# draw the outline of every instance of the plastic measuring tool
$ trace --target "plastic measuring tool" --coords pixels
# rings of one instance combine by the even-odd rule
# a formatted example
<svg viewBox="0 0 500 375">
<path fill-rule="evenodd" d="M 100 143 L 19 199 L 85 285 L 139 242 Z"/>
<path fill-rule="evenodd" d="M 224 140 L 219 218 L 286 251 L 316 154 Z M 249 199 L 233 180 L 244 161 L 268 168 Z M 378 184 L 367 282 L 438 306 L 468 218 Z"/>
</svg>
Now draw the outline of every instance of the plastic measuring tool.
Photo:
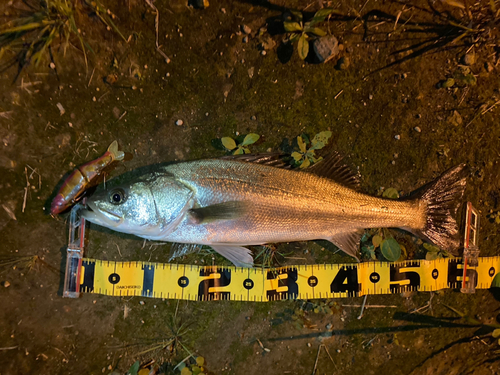
<svg viewBox="0 0 500 375">
<path fill-rule="evenodd" d="M 478 213 L 472 205 L 471 202 L 467 202 L 466 211 L 465 231 L 464 236 L 463 268 L 463 276 L 461 290 L 462 293 L 475 293 L 475 289 L 477 284 L 477 272 L 475 269 L 478 265 L 479 252 L 478 241 L 478 233 L 480 220 Z"/>
<path fill-rule="evenodd" d="M 192 300 L 212 300 L 271 301 L 285 299 L 341 298 L 377 294 L 397 294 L 407 291 L 434 291 L 446 288 L 459 289 L 464 293 L 474 293 L 476 289 L 489 289 L 496 275 L 500 274 L 500 257 L 478 257 L 479 251 L 477 244 L 479 225 L 479 215 L 471 204 L 467 202 L 463 258 L 444 258 L 432 260 L 408 260 L 400 262 L 372 262 L 337 264 L 293 265 L 270 269 L 157 263 L 136 261 L 122 262 L 84 258 L 85 232 L 85 220 L 80 217 L 78 206 L 71 210 L 64 297 L 76 298 L 82 293 L 91 293 L 115 296 L 132 296 Z"/>
<path fill-rule="evenodd" d="M 69 230 L 69 237 L 67 251 L 67 255 L 63 293 L 63 297 L 78 298 L 80 294 L 80 285 L 83 255 L 84 251 L 85 233 L 85 219 L 79 214 L 81 207 L 80 205 L 74 205 L 70 213 Z"/>
</svg>

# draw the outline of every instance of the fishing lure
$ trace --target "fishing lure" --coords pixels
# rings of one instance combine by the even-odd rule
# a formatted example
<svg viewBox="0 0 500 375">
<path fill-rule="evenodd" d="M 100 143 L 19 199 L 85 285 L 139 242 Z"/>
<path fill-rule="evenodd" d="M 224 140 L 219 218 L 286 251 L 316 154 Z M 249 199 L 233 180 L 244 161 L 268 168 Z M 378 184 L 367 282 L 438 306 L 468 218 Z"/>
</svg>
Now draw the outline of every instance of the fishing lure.
<svg viewBox="0 0 500 375">
<path fill-rule="evenodd" d="M 124 152 L 118 150 L 118 144 L 116 140 L 114 140 L 102 156 L 92 161 L 76 167 L 70 175 L 64 182 L 51 204 L 51 214 L 55 215 L 64 211 L 75 203 L 88 188 L 92 187 L 96 179 L 102 172 L 105 168 L 115 161 L 122 160 L 124 159 Z"/>
</svg>

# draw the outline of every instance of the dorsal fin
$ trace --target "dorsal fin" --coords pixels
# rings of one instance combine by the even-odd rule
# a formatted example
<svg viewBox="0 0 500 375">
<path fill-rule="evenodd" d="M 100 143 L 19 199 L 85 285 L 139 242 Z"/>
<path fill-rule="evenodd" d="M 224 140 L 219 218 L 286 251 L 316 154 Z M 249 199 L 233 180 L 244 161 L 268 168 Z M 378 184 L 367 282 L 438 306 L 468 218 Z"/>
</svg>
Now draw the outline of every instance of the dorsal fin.
<svg viewBox="0 0 500 375">
<path fill-rule="evenodd" d="M 224 156 L 219 159 L 226 159 L 240 161 L 249 162 L 253 163 L 266 165 L 278 168 L 284 168 L 286 169 L 291 168 L 291 165 L 282 159 L 283 155 L 277 152 L 270 153 L 260 153 L 252 154 L 232 155 Z"/>
<path fill-rule="evenodd" d="M 353 174 L 349 167 L 342 162 L 342 157 L 339 153 L 332 151 L 319 162 L 303 171 L 331 179 L 347 187 L 355 189 L 359 189 L 359 180 L 357 176 Z"/>
</svg>

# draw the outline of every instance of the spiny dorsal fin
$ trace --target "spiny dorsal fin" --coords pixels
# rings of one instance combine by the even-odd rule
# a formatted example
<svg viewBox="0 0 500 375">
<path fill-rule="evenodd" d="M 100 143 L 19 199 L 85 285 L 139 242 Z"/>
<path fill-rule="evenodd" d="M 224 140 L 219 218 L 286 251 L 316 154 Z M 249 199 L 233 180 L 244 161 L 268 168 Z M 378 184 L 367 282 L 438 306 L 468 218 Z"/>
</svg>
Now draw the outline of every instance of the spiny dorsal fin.
<svg viewBox="0 0 500 375">
<path fill-rule="evenodd" d="M 199 224 L 203 224 L 216 221 L 223 220 L 227 220 L 236 219 L 242 216 L 247 212 L 248 202 L 242 201 L 230 201 L 221 203 L 199 208 L 194 208 L 187 211 L 195 223 Z"/>
<path fill-rule="evenodd" d="M 225 159 L 232 160 L 248 162 L 266 165 L 278 168 L 284 168 L 286 169 L 291 168 L 290 164 L 282 160 L 283 155 L 277 152 L 272 153 L 262 153 L 252 154 L 234 155 L 230 155 L 221 157 L 221 159 Z"/>
<path fill-rule="evenodd" d="M 355 189 L 359 189 L 359 181 L 356 175 L 352 173 L 349 167 L 343 163 L 341 155 L 334 151 L 333 151 L 325 157 L 321 161 L 306 169 L 305 172 L 312 173 L 319 176 L 331 179 L 347 187 Z"/>
</svg>

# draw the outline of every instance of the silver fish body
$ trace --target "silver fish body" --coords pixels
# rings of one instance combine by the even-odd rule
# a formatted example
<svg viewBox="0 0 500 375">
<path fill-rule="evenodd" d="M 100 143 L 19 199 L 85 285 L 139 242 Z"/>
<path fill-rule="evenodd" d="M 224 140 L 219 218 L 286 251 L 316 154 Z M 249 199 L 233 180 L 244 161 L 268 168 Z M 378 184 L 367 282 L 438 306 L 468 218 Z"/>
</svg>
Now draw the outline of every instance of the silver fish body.
<svg viewBox="0 0 500 375">
<path fill-rule="evenodd" d="M 366 228 L 399 227 L 431 240 L 439 245 L 451 248 L 457 247 L 457 227 L 452 215 L 456 209 L 456 203 L 447 199 L 443 204 L 427 199 L 424 193 L 413 199 L 401 200 L 384 199 L 363 194 L 332 179 L 310 172 L 285 169 L 257 163 L 226 159 L 207 159 L 158 167 L 155 171 L 130 182 L 94 195 L 88 202 L 90 209 L 83 214 L 90 221 L 120 231 L 155 240 L 209 245 L 238 265 L 247 265 L 252 262 L 248 251 L 241 246 L 271 243 L 323 239 L 330 241 L 352 256 L 356 256 L 361 230 Z M 462 165 L 436 181 L 444 180 L 452 192 L 447 196 L 455 201 L 463 193 L 465 178 L 461 176 Z M 435 200 L 436 192 L 432 188 L 426 190 Z M 434 205 L 440 210 L 434 221 L 433 216 Z M 333 170 L 333 177 L 340 172 L 338 168 Z"/>
</svg>

